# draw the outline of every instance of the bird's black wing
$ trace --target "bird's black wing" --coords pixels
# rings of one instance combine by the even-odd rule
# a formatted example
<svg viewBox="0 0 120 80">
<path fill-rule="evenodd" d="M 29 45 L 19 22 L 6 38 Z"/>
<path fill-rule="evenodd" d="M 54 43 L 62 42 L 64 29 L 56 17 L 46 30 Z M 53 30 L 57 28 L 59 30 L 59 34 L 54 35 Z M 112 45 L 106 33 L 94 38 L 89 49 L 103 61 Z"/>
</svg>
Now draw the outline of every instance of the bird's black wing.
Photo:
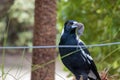
<svg viewBox="0 0 120 80">
<path fill-rule="evenodd" d="M 91 56 L 90 57 L 90 52 L 88 50 L 85 46 L 83 42 L 79 42 L 80 48 L 82 52 L 82 54 L 87 62 L 88 66 L 89 67 L 91 71 L 90 72 L 91 75 L 91 73 L 95 76 L 92 76 L 92 77 L 96 78 L 95 77 L 99 80 L 101 80 L 99 74 L 98 74 L 96 66 Z M 89 75 L 88 74 L 88 76 L 89 76 Z M 90 76 L 90 77 L 91 77 L 91 76 Z"/>
</svg>

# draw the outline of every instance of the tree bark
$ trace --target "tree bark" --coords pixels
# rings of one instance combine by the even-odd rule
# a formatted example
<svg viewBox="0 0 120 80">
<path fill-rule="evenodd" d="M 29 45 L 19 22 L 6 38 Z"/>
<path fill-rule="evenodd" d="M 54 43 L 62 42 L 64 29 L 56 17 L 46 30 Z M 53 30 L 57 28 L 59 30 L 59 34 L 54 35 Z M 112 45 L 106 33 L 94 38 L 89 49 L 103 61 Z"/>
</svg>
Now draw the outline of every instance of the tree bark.
<svg viewBox="0 0 120 80">
<path fill-rule="evenodd" d="M 56 33 L 56 27 L 55 29 L 56 23 L 56 0 L 35 0 L 35 21 L 34 32 L 33 45 L 36 46 L 54 45 L 55 45 Z M 54 60 L 55 56 L 55 49 L 51 48 L 47 49 L 35 48 L 37 49 L 33 49 L 32 66 L 32 73 L 31 80 L 54 80 L 54 74 L 55 66 L 54 62 L 52 62 L 48 64 L 46 64 L 52 60 Z M 44 65 L 45 63 L 45 67 Z M 41 66 L 43 67 L 40 67 Z"/>
</svg>

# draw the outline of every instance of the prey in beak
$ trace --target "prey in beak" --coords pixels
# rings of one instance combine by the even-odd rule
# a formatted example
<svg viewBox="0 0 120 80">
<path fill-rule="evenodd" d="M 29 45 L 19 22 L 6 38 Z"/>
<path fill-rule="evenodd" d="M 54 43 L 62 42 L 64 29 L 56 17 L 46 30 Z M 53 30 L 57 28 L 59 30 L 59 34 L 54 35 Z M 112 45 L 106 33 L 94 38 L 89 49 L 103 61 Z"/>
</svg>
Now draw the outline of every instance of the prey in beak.
<svg viewBox="0 0 120 80">
<path fill-rule="evenodd" d="M 82 23 L 74 22 L 73 23 L 72 28 L 76 28 L 76 33 L 79 37 L 80 36 L 83 34 L 84 29 L 84 25 Z"/>
</svg>

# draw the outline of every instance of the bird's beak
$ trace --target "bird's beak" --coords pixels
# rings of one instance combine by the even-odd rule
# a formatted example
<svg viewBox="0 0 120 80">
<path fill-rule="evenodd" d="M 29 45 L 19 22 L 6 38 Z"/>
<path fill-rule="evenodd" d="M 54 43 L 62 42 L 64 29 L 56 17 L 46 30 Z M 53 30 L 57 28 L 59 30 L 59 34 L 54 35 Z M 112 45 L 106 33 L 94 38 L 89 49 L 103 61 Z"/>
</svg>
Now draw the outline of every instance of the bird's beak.
<svg viewBox="0 0 120 80">
<path fill-rule="evenodd" d="M 80 28 L 84 26 L 82 23 L 74 22 L 72 26 L 72 28 L 78 28 L 76 27 Z"/>
<path fill-rule="evenodd" d="M 79 36 L 83 34 L 84 29 L 84 25 L 82 23 L 74 22 L 72 26 L 72 28 L 76 28 L 76 32 Z"/>
</svg>

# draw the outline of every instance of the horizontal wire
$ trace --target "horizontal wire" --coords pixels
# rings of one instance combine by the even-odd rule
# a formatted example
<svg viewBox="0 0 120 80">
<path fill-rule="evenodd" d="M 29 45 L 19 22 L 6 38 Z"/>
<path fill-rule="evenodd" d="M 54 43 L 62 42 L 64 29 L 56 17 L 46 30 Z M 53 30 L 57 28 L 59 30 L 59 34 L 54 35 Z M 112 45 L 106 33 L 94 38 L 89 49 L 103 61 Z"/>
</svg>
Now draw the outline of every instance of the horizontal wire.
<svg viewBox="0 0 120 80">
<path fill-rule="evenodd" d="M 58 45 L 60 46 L 56 45 L 52 45 L 48 46 L 8 46 L 0 47 L 0 49 L 23 49 L 36 48 L 65 48 L 68 47 L 66 48 L 70 47 L 75 48 L 79 46 L 75 45 Z M 116 45 L 120 45 L 120 42 L 113 42 L 111 43 L 98 44 L 94 44 L 92 45 L 80 46 L 83 47 L 88 47 L 86 48 L 97 47 L 107 46 Z"/>
<path fill-rule="evenodd" d="M 64 47 L 68 47 L 66 48 L 71 47 L 79 47 L 75 45 L 62 45 L 58 46 L 54 45 L 52 46 L 22 46 L 16 47 L 18 46 L 12 46 L 0 47 L 0 49 L 22 49 L 35 48 L 53 48 Z M 86 45 L 87 48 L 94 47 L 108 46 L 115 45 L 119 45 L 120 43 L 120 42 L 112 42 L 112 43 L 98 44 L 90 45 Z M 37 67 L 35 70 L 39 68 L 43 67 L 50 64 L 51 63 L 55 62 L 55 60 L 51 60 L 46 63 L 38 66 Z M 65 80 L 62 76 L 57 73 L 55 74 L 57 75 L 64 80 Z M 73 52 L 68 55 L 62 57 L 62 59 L 74 53 L 76 52 Z M 83 47 L 85 46 L 80 46 Z M 33 70 L 34 70 L 34 69 L 33 68 Z"/>
</svg>

